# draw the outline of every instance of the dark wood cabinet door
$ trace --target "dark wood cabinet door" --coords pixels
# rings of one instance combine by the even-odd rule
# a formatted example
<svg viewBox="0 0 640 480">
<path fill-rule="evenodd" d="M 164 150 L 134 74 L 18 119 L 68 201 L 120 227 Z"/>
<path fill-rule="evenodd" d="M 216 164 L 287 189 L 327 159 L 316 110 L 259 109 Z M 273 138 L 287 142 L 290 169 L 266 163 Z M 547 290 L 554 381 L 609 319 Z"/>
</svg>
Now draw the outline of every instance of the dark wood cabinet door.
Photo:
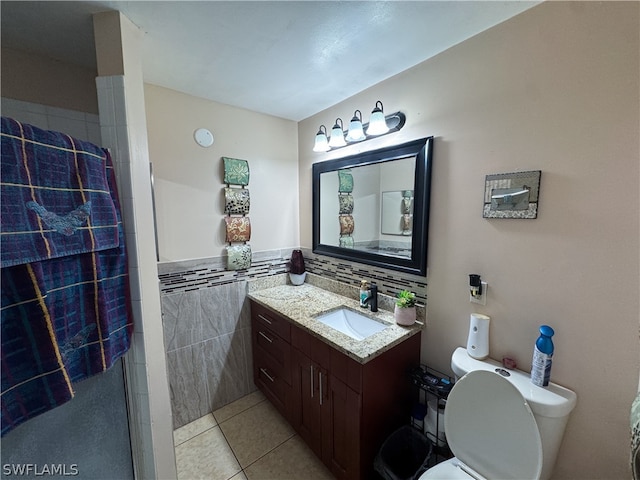
<svg viewBox="0 0 640 480">
<path fill-rule="evenodd" d="M 296 349 L 292 349 L 293 356 L 292 392 L 293 427 L 317 455 L 321 458 L 322 447 L 321 442 L 321 411 L 319 377 L 320 368 L 305 355 Z"/>
<path fill-rule="evenodd" d="M 322 413 L 322 433 L 323 439 L 322 460 L 339 480 L 350 480 L 360 478 L 360 433 L 361 411 L 361 396 L 332 374 L 323 384 L 323 394 L 326 390 Z"/>
</svg>

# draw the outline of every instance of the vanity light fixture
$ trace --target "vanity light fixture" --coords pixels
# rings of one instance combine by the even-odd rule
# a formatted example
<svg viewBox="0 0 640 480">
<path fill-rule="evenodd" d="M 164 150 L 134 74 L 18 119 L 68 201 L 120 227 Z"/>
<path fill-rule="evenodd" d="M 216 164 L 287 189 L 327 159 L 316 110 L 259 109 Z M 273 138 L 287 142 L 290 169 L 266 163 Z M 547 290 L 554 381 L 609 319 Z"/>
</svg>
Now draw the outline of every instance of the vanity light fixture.
<svg viewBox="0 0 640 480">
<path fill-rule="evenodd" d="M 315 152 L 325 152 L 331 149 L 327 138 L 327 133 L 325 125 L 321 125 L 316 135 L 315 142 L 313 150 Z"/>
<path fill-rule="evenodd" d="M 313 149 L 314 152 L 325 152 L 359 142 L 368 140 L 375 137 L 398 131 L 403 128 L 406 121 L 406 116 L 401 112 L 397 112 L 385 116 L 383 110 L 383 105 L 381 101 L 377 101 L 371 115 L 370 122 L 366 124 L 362 125 L 362 114 L 360 110 L 355 110 L 353 117 L 350 122 L 348 132 L 343 131 L 343 123 L 341 118 L 337 118 L 332 130 L 329 138 L 327 138 L 327 130 L 325 126 L 321 125 L 316 135 L 315 142 Z"/>
<path fill-rule="evenodd" d="M 367 135 L 376 136 L 388 133 L 389 129 L 388 125 L 387 125 L 383 111 L 383 105 L 381 101 L 377 101 L 374 109 L 371 115 L 369 125 L 367 129 Z M 379 103 L 380 107 L 377 107 Z"/>
<path fill-rule="evenodd" d="M 345 138 L 343 130 L 343 123 L 341 118 L 337 118 L 335 123 L 332 129 L 331 134 L 329 141 L 329 147 L 341 147 L 346 146 Z"/>
<path fill-rule="evenodd" d="M 362 115 L 360 110 L 356 110 L 353 117 L 350 122 L 349 129 L 346 139 L 349 142 L 355 142 L 364 140 L 366 137 L 363 129 L 362 120 Z"/>
</svg>

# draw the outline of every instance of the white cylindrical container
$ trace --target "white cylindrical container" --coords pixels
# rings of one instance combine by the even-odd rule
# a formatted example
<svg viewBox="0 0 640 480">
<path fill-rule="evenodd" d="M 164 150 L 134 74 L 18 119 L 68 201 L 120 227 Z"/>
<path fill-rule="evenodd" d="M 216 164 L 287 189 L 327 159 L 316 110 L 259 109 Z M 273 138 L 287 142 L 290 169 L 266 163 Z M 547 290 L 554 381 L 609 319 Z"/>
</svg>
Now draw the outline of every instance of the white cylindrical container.
<svg viewBox="0 0 640 480">
<path fill-rule="evenodd" d="M 427 413 L 424 424 L 424 432 L 430 440 L 437 444 L 437 446 L 442 446 L 446 445 L 446 434 L 444 426 L 444 406 L 438 404 L 438 399 L 434 398 L 428 401 L 427 407 Z"/>
<path fill-rule="evenodd" d="M 470 322 L 467 346 L 467 353 L 473 358 L 480 360 L 486 359 L 489 355 L 489 331 L 490 317 L 482 314 L 472 313 L 470 316 Z"/>
</svg>

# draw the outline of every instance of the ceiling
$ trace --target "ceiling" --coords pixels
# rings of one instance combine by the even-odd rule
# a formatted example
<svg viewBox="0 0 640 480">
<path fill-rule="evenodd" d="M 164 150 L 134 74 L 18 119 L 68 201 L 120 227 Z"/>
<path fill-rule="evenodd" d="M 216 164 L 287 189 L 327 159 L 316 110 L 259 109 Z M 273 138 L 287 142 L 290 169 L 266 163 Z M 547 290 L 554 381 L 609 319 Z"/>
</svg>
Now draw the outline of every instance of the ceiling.
<svg viewBox="0 0 640 480">
<path fill-rule="evenodd" d="M 184 1 L 53 1 L 34 2 L 5 0 L 0 3 L 2 46 L 46 55 L 56 59 L 92 68 L 96 65 L 91 13 L 108 10 L 119 10 L 143 31 L 143 74 L 146 82 L 223 103 L 296 121 L 302 120 L 423 61 L 539 3 L 535 1 Z"/>
</svg>

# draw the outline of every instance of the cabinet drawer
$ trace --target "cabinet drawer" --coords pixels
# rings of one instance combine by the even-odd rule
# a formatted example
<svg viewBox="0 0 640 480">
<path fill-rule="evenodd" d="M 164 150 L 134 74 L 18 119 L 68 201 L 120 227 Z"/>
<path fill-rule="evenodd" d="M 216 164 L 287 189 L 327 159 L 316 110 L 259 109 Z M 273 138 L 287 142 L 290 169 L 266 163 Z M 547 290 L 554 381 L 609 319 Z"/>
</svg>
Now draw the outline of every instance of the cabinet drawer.
<svg viewBox="0 0 640 480">
<path fill-rule="evenodd" d="M 305 353 L 310 359 L 319 364 L 324 368 L 328 368 L 330 363 L 330 355 L 333 348 L 319 339 L 313 336 L 300 328 L 296 326 L 291 326 L 291 346 Z"/>
<path fill-rule="evenodd" d="M 362 390 L 362 365 L 353 359 L 342 353 L 332 348 L 330 356 L 330 366 L 329 368 L 332 374 L 355 392 L 360 394 Z"/>
<path fill-rule="evenodd" d="M 290 344 L 286 342 L 278 335 L 270 329 L 265 327 L 264 324 L 254 318 L 252 322 L 252 341 L 254 352 L 258 352 L 265 356 L 269 356 L 272 361 L 271 366 L 277 376 L 282 377 L 289 385 L 291 382 L 291 349 Z"/>
<path fill-rule="evenodd" d="M 254 382 L 280 412 L 285 418 L 289 419 L 291 414 L 290 402 L 291 398 L 291 386 L 280 376 L 276 372 L 277 368 L 272 359 L 261 351 L 258 350 L 254 352 Z"/>
<path fill-rule="evenodd" d="M 285 342 L 290 342 L 290 323 L 283 318 L 275 314 L 266 308 L 254 302 L 251 303 L 252 314 L 252 318 L 264 326 L 278 334 Z"/>
</svg>

